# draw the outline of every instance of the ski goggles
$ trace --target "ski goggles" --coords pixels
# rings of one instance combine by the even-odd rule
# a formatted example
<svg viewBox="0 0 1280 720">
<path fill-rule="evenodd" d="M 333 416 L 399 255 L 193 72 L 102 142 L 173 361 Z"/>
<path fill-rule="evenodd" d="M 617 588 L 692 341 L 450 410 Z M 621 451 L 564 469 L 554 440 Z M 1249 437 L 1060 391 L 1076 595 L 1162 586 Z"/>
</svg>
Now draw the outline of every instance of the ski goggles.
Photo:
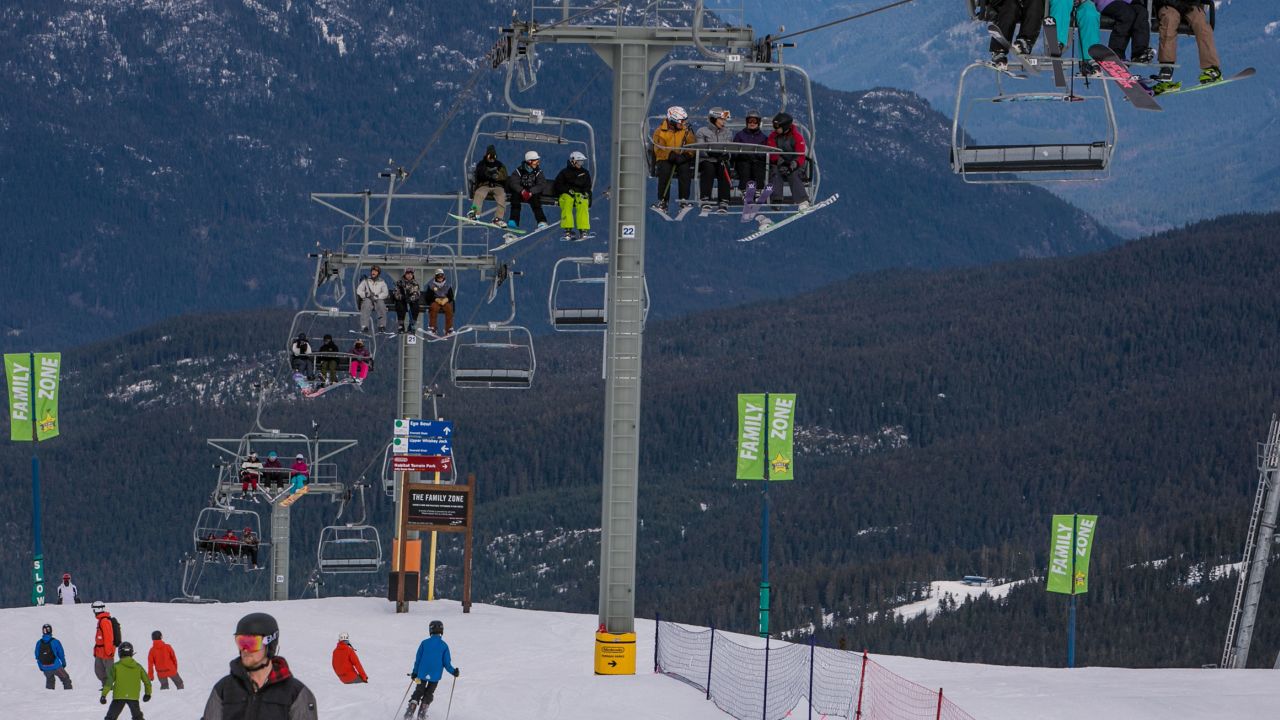
<svg viewBox="0 0 1280 720">
<path fill-rule="evenodd" d="M 256 635 L 246 635 L 236 635 L 235 638 L 236 645 L 239 650 L 249 652 L 256 652 L 263 649 L 275 639 L 275 635 L 268 636 Z"/>
</svg>

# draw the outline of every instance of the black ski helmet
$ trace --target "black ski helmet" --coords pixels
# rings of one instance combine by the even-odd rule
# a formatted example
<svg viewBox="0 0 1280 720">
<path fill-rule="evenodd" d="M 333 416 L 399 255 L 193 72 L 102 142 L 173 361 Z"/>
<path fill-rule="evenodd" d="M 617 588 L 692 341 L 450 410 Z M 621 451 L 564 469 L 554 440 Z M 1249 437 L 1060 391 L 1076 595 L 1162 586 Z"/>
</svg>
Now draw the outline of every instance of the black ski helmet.
<svg viewBox="0 0 1280 720">
<path fill-rule="evenodd" d="M 774 127 L 782 131 L 788 131 L 791 129 L 793 122 L 792 116 L 788 113 L 784 112 L 780 112 L 774 116 L 772 122 Z"/>
<path fill-rule="evenodd" d="M 442 635 L 444 631 L 444 627 L 442 621 L 438 620 L 432 620 L 429 625 L 429 631 L 430 635 Z"/>
<path fill-rule="evenodd" d="M 50 624 L 44 624 L 42 627 L 42 634 L 52 635 L 53 632 Z"/>
<path fill-rule="evenodd" d="M 258 635 L 263 637 L 263 642 L 266 648 L 266 657 L 270 658 L 275 657 L 278 648 L 279 636 L 279 627 L 275 618 L 268 613 L 251 613 L 241 618 L 235 629 L 235 635 Z"/>
<path fill-rule="evenodd" d="M 121 643 L 118 649 L 119 656 L 122 658 L 127 657 L 133 657 L 134 653 L 133 645 L 130 642 L 126 641 Z"/>
<path fill-rule="evenodd" d="M 156 630 L 151 633 L 151 637 L 153 641 L 160 640 L 162 639 L 162 634 L 160 630 Z"/>
</svg>

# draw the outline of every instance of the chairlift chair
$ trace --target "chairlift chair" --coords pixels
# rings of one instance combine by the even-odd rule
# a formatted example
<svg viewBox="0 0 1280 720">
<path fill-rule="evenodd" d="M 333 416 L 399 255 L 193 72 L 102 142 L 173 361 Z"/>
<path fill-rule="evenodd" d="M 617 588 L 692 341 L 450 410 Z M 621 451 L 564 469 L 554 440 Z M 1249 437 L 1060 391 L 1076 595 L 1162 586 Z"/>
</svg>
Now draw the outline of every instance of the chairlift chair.
<svg viewBox="0 0 1280 720">
<path fill-rule="evenodd" d="M 193 549 L 196 555 L 211 563 L 224 563 L 232 567 L 240 565 L 250 568 L 250 557 L 241 538 L 245 528 L 250 528 L 258 539 L 257 550 L 260 570 L 263 564 L 264 550 L 268 544 L 262 540 L 260 516 L 256 512 L 225 505 L 202 508 L 199 514 L 193 533 Z M 236 540 L 223 539 L 229 530 L 236 535 Z"/>
<path fill-rule="evenodd" d="M 520 165 L 527 150 L 553 147 L 564 153 L 560 158 L 543 157 L 541 169 L 550 184 L 568 161 L 569 154 L 576 150 L 586 155 L 591 175 L 593 191 L 598 181 L 595 133 L 590 123 L 580 119 L 548 116 L 538 111 L 524 112 L 487 112 L 477 120 L 464 158 L 462 169 L 468 203 L 474 195 L 474 168 L 483 159 L 485 147 L 493 143 L 498 151 L 498 158 L 511 174 Z M 544 206 L 556 206 L 559 198 L 545 193 L 541 198 Z"/>
<path fill-rule="evenodd" d="M 370 525 L 356 524 L 347 524 L 340 526 L 327 526 L 322 529 L 317 550 L 317 563 L 319 571 L 326 574 L 341 574 L 370 573 L 379 571 L 383 563 L 380 539 L 376 528 Z"/>
<path fill-rule="evenodd" d="M 548 314 L 553 329 L 566 332 L 583 331 L 601 331 L 607 329 L 607 275 L 608 253 L 596 253 L 590 257 L 563 257 L 554 264 L 548 296 Z M 644 289 L 642 314 L 647 317 L 649 306 L 647 280 Z"/>
<path fill-rule="evenodd" d="M 456 388 L 529 389 L 536 369 L 536 359 L 531 332 L 526 327 L 496 323 L 483 325 L 468 325 L 455 335 L 450 358 L 450 377 Z"/>
<path fill-rule="evenodd" d="M 349 350 L 356 340 L 363 340 L 369 350 L 371 363 L 376 357 L 378 345 L 377 328 L 371 328 L 369 333 L 359 333 L 361 319 L 359 312 L 328 308 L 317 310 L 303 310 L 296 313 L 292 321 L 285 347 L 286 357 L 292 362 L 292 344 L 299 334 L 304 333 L 311 347 L 311 355 L 303 361 L 304 374 L 313 377 L 318 375 L 318 348 L 322 344 L 324 334 L 330 334 L 339 346 L 339 353 L 325 353 L 338 361 L 340 371 L 344 371 L 351 360 L 355 357 Z M 388 323 L 393 310 L 388 308 Z"/>
</svg>

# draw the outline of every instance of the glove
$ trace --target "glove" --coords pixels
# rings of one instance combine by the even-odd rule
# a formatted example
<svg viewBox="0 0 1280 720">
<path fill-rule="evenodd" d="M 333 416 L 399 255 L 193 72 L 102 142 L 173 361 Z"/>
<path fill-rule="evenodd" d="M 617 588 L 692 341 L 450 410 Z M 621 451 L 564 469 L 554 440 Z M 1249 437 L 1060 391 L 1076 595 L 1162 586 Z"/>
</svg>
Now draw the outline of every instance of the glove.
<svg viewBox="0 0 1280 720">
<path fill-rule="evenodd" d="M 452 675 L 456 678 L 460 676 L 460 669 L 456 668 L 452 671 Z"/>
<path fill-rule="evenodd" d="M 448 298 L 436 298 L 435 303 L 440 305 L 444 305 L 448 303 Z"/>
<path fill-rule="evenodd" d="M 521 198 L 525 201 L 529 201 L 532 196 L 530 190 L 521 190 Z"/>
<path fill-rule="evenodd" d="M 100 704 L 105 705 L 107 704 L 107 699 L 105 695 L 104 696 L 100 696 Z"/>
<path fill-rule="evenodd" d="M 143 702 L 149 702 L 151 698 L 151 694 L 147 693 L 149 694 L 144 694 L 143 698 L 142 699 Z"/>
</svg>

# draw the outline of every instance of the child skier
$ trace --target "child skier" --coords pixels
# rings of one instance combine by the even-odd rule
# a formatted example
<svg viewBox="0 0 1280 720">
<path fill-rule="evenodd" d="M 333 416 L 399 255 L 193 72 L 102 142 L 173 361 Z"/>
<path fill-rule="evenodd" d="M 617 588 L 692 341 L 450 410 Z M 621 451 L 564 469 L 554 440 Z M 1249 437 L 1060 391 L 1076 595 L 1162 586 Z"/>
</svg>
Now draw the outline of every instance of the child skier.
<svg viewBox="0 0 1280 720">
<path fill-rule="evenodd" d="M 417 686 L 411 697 L 404 715 L 404 720 L 412 720 L 416 710 L 418 720 L 422 720 L 426 717 L 427 709 L 433 700 L 434 692 L 445 669 L 456 678 L 460 676 L 460 670 L 452 666 L 449 647 L 443 639 L 443 623 L 439 620 L 432 620 L 429 625 L 429 637 L 421 642 L 416 655 L 414 667 L 410 674 Z"/>
<path fill-rule="evenodd" d="M 134 658 L 134 650 L 132 644 L 126 641 L 119 646 L 120 661 L 116 662 L 109 671 L 100 696 L 100 704 L 108 704 L 107 694 L 113 695 L 104 720 L 116 720 L 127 704 L 133 720 L 143 720 L 144 716 L 138 701 L 140 689 L 145 685 L 145 692 L 141 696 L 142 702 L 150 702 L 152 690 L 151 681 L 146 672 Z"/>
<path fill-rule="evenodd" d="M 592 202 L 592 182 L 590 173 L 584 166 L 587 158 L 582 152 L 572 151 L 566 166 L 556 177 L 553 183 L 553 194 L 557 196 L 561 212 L 561 225 L 564 235 L 563 240 L 583 240 L 590 229 L 589 209 Z"/>
</svg>

